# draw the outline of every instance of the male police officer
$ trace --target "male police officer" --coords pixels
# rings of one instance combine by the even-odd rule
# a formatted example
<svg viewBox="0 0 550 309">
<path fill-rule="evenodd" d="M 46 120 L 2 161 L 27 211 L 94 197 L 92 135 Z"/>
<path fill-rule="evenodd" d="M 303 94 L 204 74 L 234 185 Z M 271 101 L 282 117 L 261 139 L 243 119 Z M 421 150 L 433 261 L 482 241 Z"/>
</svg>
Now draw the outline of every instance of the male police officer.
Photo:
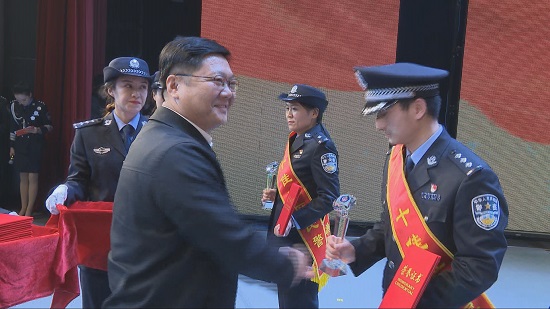
<svg viewBox="0 0 550 309">
<path fill-rule="evenodd" d="M 349 263 L 354 274 L 358 275 L 383 258 L 387 258 L 383 281 L 383 289 L 385 293 L 404 257 L 414 252 L 412 248 L 417 247 L 428 250 L 441 256 L 439 267 L 426 288 L 418 303 L 418 307 L 458 307 L 468 305 L 487 307 L 492 305 L 483 293 L 495 282 L 507 247 L 504 231 L 508 220 L 508 207 L 497 176 L 486 163 L 469 149 L 451 137 L 437 121 L 440 109 L 439 82 L 448 75 L 447 71 L 409 63 L 398 63 L 389 65 L 354 68 L 359 83 L 366 92 L 365 97 L 367 102 L 362 115 L 376 114 L 375 126 L 385 134 L 392 146 L 385 165 L 382 190 L 382 202 L 384 210 L 378 223 L 364 235 L 357 239 L 340 243 L 332 235 L 328 242 L 327 257 L 340 258 Z"/>
</svg>

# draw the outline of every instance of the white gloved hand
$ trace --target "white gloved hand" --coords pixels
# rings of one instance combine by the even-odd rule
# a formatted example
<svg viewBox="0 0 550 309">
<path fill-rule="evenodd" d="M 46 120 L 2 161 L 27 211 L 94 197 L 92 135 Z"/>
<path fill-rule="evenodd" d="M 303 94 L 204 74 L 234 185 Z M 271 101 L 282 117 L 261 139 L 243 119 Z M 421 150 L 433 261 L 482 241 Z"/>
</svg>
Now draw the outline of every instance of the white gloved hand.
<svg viewBox="0 0 550 309">
<path fill-rule="evenodd" d="M 50 212 L 50 213 L 56 215 L 60 213 L 56 207 L 57 204 L 62 204 L 66 201 L 68 188 L 67 186 L 62 184 L 57 187 L 47 199 L 45 203 L 46 207 Z"/>
</svg>

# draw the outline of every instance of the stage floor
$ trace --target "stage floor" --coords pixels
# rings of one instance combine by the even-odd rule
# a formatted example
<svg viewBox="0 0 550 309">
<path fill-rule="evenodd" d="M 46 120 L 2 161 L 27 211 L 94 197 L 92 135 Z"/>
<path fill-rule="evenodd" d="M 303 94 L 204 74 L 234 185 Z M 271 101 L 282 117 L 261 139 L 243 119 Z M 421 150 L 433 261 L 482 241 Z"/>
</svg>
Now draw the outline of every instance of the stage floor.
<svg viewBox="0 0 550 309">
<path fill-rule="evenodd" d="M 486 293 L 497 308 L 550 308 L 550 294 L 548 294 L 548 278 L 550 278 L 550 250 L 541 248 L 510 246 L 505 256 L 498 280 Z M 320 308 L 377 308 L 381 300 L 381 280 L 384 261 L 381 261 L 357 278 L 350 275 L 330 279 L 328 283 L 319 295 Z M 277 293 L 275 285 L 254 280 L 241 275 L 239 282 L 236 308 L 278 308 Z M 13 308 L 49 308 L 51 301 L 51 297 L 45 297 L 21 304 Z M 79 296 L 69 304 L 68 308 L 81 308 L 81 299 Z"/>
</svg>

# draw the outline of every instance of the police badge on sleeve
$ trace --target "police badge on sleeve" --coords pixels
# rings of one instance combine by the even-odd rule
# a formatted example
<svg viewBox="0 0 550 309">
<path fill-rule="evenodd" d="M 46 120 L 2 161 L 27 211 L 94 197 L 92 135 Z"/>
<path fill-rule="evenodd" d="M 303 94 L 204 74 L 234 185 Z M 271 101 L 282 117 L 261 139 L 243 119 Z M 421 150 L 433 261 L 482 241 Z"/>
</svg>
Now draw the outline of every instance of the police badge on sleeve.
<svg viewBox="0 0 550 309">
<path fill-rule="evenodd" d="M 499 221 L 500 215 L 500 208 L 499 201 L 497 197 L 491 194 L 485 194 L 474 197 L 471 202 L 473 218 L 475 223 L 481 228 L 485 230 L 491 230 L 497 226 Z"/>
<path fill-rule="evenodd" d="M 333 153 L 326 153 L 321 156 L 321 160 L 322 166 L 325 172 L 331 174 L 337 171 L 337 158 L 335 154 Z"/>
</svg>

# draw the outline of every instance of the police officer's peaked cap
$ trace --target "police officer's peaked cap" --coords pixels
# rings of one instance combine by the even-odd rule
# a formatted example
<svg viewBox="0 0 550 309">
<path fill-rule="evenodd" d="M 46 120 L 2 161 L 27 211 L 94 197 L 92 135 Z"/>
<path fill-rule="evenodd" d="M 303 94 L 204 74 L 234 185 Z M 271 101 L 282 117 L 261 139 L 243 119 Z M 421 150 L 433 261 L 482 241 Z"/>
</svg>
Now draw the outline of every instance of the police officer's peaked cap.
<svg viewBox="0 0 550 309">
<path fill-rule="evenodd" d="M 104 77 L 104 82 L 110 81 L 116 78 L 121 75 L 129 75 L 142 77 L 148 79 L 149 81 L 153 80 L 151 75 L 150 77 L 148 64 L 143 60 L 139 58 L 133 57 L 121 57 L 113 59 L 108 66 L 103 69 Z"/>
<path fill-rule="evenodd" d="M 396 100 L 403 100 L 421 97 L 427 98 L 439 95 L 439 81 L 448 76 L 448 71 L 424 66 L 412 63 L 396 63 L 387 65 L 354 67 L 355 75 L 359 84 L 365 91 L 366 104 L 363 110 L 363 115 L 368 115 L 376 113 L 387 105 L 392 103 Z"/>
<path fill-rule="evenodd" d="M 327 108 L 328 102 L 324 93 L 318 89 L 308 85 L 302 84 L 294 84 L 291 90 L 288 94 L 284 93 L 278 96 L 280 100 L 287 101 L 296 101 L 314 108 L 318 108 L 321 114 Z"/>
<path fill-rule="evenodd" d="M 152 89 L 161 89 L 163 88 L 162 85 L 159 80 L 160 79 L 160 75 L 159 71 L 157 71 L 153 74 L 152 78 L 153 82 L 151 86 Z"/>
</svg>

